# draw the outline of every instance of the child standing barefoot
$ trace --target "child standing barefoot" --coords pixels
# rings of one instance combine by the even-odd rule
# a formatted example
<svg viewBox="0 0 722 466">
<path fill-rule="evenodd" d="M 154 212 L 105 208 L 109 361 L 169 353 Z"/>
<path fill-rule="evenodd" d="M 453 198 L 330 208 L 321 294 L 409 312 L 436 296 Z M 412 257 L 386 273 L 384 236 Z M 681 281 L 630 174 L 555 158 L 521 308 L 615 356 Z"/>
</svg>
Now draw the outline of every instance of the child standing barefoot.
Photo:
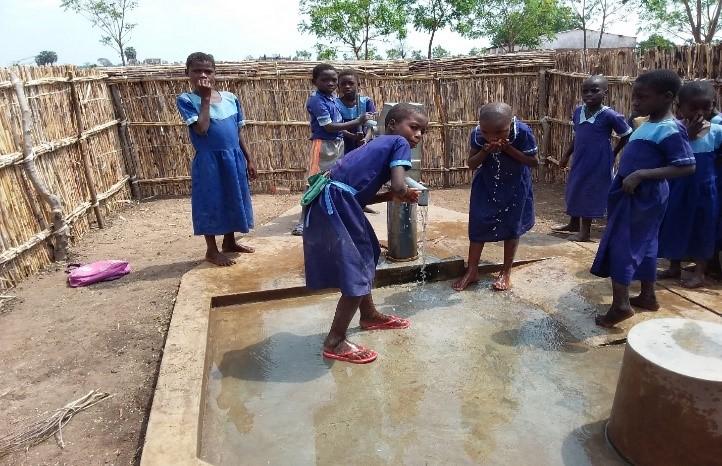
<svg viewBox="0 0 722 466">
<path fill-rule="evenodd" d="M 607 202 L 607 196 L 613 177 L 613 166 L 617 155 L 626 143 L 632 131 L 623 116 L 602 104 L 608 92 L 607 79 L 602 75 L 588 77 L 582 84 L 582 93 L 584 105 L 576 108 L 572 116 L 574 127 L 574 138 L 559 166 L 565 169 L 573 152 L 572 165 L 566 186 L 566 196 L 567 214 L 571 217 L 569 224 L 554 229 L 557 231 L 566 231 L 577 232 L 570 240 L 583 242 L 590 240 L 592 219 L 605 217 Z M 612 152 L 611 141 L 612 130 L 616 133 L 621 139 Z"/>
<path fill-rule="evenodd" d="M 385 125 L 387 135 L 381 136 L 349 154 L 332 167 L 323 181 L 325 185 L 314 199 L 309 203 L 305 229 L 303 237 L 306 286 L 313 289 L 340 288 L 341 294 L 331 328 L 323 344 L 323 357 L 359 364 L 371 362 L 377 357 L 377 352 L 346 340 L 348 327 L 357 310 L 361 309 L 360 323 L 363 330 L 408 328 L 410 324 L 408 320 L 378 312 L 370 294 L 380 253 L 380 246 L 372 227 L 363 213 L 363 207 L 372 203 L 394 200 L 401 202 L 417 202 L 419 192 L 408 188 L 405 183 L 405 171 L 411 167 L 411 149 L 420 142 L 428 123 L 427 117 L 409 104 L 398 104 L 387 113 Z M 390 180 L 391 192 L 378 194 L 379 189 Z"/>
<path fill-rule="evenodd" d="M 186 70 L 193 92 L 180 94 L 177 98 L 177 106 L 183 120 L 189 127 L 190 138 L 196 152 L 191 168 L 192 188 L 191 197 L 194 235 L 204 235 L 207 247 L 205 260 L 220 266 L 229 266 L 235 262 L 224 253 L 253 253 L 253 248 L 237 244 L 233 232 L 247 233 L 253 226 L 253 215 L 248 178 L 255 179 L 256 171 L 239 128 L 245 124 L 243 110 L 236 96 L 228 92 L 214 90 L 215 61 L 212 55 L 196 52 L 187 57 Z M 217 246 L 215 235 L 223 235 L 222 253 Z"/>
<path fill-rule="evenodd" d="M 508 290 L 511 286 L 510 275 L 520 236 L 532 228 L 534 224 L 534 205 L 530 167 L 538 166 L 537 146 L 531 129 L 513 116 L 512 109 L 505 103 L 490 103 L 480 108 L 479 125 L 471 133 L 468 165 L 473 170 L 477 169 L 472 182 L 469 221 L 469 232 L 470 244 L 467 270 L 464 276 L 452 284 L 455 291 L 461 291 L 478 280 L 478 267 L 484 244 L 490 241 L 504 241 L 504 262 L 502 271 L 492 287 L 498 291 Z"/>
<path fill-rule="evenodd" d="M 706 114 L 712 107 L 715 93 L 714 88 L 709 82 L 694 81 L 684 84 L 679 93 L 679 115 L 687 129 L 691 146 L 696 160 L 695 175 L 670 180 L 669 202 L 661 228 L 659 238 L 659 257 L 670 259 L 670 268 L 658 273 L 657 278 L 681 278 L 681 261 L 691 259 L 696 263 L 692 278 L 682 282 L 682 286 L 689 288 L 696 288 L 704 285 L 706 264 L 714 255 L 716 243 L 716 231 L 719 213 L 718 193 L 716 183 L 715 162 L 722 148 L 722 125 L 712 125 L 704 119 Z"/>
<path fill-rule="evenodd" d="M 610 327 L 634 315 L 631 305 L 657 311 L 658 305 L 654 289 L 659 230 L 667 205 L 669 189 L 666 179 L 689 175 L 695 171 L 695 159 L 688 141 L 686 129 L 672 116 L 671 107 L 682 84 L 680 79 L 672 70 L 655 70 L 638 76 L 633 86 L 632 107 L 637 114 L 650 117 L 631 136 L 609 193 L 608 206 L 608 222 L 590 273 L 602 277 L 611 277 L 613 297 L 612 305 L 606 314 L 595 318 L 597 325 Z M 629 300 L 629 286 L 632 280 L 641 280 L 642 294 Z"/>
</svg>

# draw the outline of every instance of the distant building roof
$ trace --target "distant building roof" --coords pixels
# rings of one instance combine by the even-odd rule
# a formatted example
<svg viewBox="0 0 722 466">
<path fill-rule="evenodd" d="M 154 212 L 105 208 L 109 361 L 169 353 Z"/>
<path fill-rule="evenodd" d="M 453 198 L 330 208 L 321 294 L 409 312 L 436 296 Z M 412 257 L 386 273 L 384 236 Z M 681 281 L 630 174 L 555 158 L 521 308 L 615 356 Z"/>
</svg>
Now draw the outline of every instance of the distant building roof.
<svg viewBox="0 0 722 466">
<path fill-rule="evenodd" d="M 584 32 L 580 29 L 574 29 L 560 32 L 552 39 L 545 39 L 541 41 L 539 49 L 580 49 L 584 48 Z M 606 32 L 602 34 L 600 48 L 632 48 L 636 47 L 637 39 L 635 36 L 630 36 L 608 33 Z M 600 35 L 600 31 L 588 29 L 586 32 L 587 46 L 588 49 L 595 49 L 599 43 Z M 488 49 L 488 53 L 506 53 L 505 47 L 497 47 Z M 529 50 L 524 47 L 516 47 L 515 51 Z"/>
</svg>

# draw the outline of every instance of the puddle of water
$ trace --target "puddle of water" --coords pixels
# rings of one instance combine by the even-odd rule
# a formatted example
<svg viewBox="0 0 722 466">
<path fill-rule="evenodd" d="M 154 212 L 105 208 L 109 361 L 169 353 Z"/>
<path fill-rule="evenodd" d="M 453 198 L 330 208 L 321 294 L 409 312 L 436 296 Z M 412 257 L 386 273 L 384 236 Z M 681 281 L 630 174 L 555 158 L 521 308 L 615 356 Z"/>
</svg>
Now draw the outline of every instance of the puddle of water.
<svg viewBox="0 0 722 466">
<path fill-rule="evenodd" d="M 332 294 L 220 309 L 212 311 L 207 381 L 201 441 L 201 458 L 214 465 L 249 464 L 522 464 L 549 465 L 621 464 L 603 442 L 603 421 L 608 416 L 622 356 L 622 348 L 591 349 L 576 343 L 571 335 L 544 312 L 505 294 L 489 292 L 487 282 L 467 293 L 450 293 L 448 281 L 413 287 L 400 286 L 374 290 L 375 300 L 382 310 L 413 319 L 412 328 L 402 331 L 355 332 L 353 322 L 351 338 L 380 352 L 377 362 L 363 366 L 324 361 L 318 352 L 333 315 L 337 296 Z"/>
</svg>

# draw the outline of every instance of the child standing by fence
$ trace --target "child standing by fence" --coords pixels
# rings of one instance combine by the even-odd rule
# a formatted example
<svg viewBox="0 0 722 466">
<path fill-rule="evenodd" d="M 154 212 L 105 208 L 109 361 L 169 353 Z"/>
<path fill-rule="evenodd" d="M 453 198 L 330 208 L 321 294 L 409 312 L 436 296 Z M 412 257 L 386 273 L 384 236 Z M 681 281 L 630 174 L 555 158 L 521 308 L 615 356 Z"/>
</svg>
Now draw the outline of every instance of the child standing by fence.
<svg viewBox="0 0 722 466">
<path fill-rule="evenodd" d="M 505 103 L 492 103 L 482 106 L 479 113 L 479 124 L 471 133 L 468 165 L 472 170 L 477 169 L 472 182 L 469 215 L 469 234 L 470 244 L 467 270 L 464 276 L 452 284 L 453 288 L 459 292 L 478 281 L 478 267 L 484 244 L 491 241 L 504 241 L 504 262 L 502 271 L 492 287 L 499 292 L 511 288 L 511 271 L 520 236 L 532 228 L 535 222 L 531 172 L 530 168 L 538 165 L 536 142 L 531 129 L 513 116 L 512 109 Z"/>
<path fill-rule="evenodd" d="M 312 81 L 317 90 L 310 95 L 306 103 L 306 108 L 310 118 L 311 134 L 311 147 L 307 172 L 307 178 L 327 170 L 344 155 L 344 141 L 340 132 L 364 125 L 368 118 L 365 113 L 350 121 L 344 122 L 336 104 L 334 93 L 337 89 L 338 79 L 337 71 L 332 65 L 323 63 L 314 67 L 312 73 Z M 301 214 L 299 221 L 292 231 L 293 236 L 302 236 L 305 213 L 305 208 Z"/>
<path fill-rule="evenodd" d="M 576 108 L 572 116 L 574 127 L 574 139 L 561 161 L 560 166 L 565 169 L 573 153 L 572 164 L 566 186 L 566 199 L 567 213 L 571 218 L 567 225 L 555 228 L 556 231 L 577 232 L 569 239 L 582 242 L 590 240 L 592 219 L 603 218 L 606 213 L 608 192 L 612 182 L 614 162 L 618 153 L 626 143 L 632 131 L 622 115 L 602 104 L 608 92 L 607 78 L 598 75 L 586 78 L 582 85 L 582 96 L 584 104 Z M 612 152 L 611 138 L 613 130 L 621 139 Z"/>
<path fill-rule="evenodd" d="M 714 255 L 716 243 L 716 232 L 719 215 L 719 207 L 716 180 L 715 163 L 722 149 L 722 126 L 711 124 L 704 118 L 713 106 L 714 88 L 709 82 L 694 81 L 685 84 L 679 92 L 679 114 L 687 129 L 696 164 L 695 175 L 671 180 L 668 206 L 660 231 L 658 257 L 670 259 L 670 268 L 658 273 L 658 278 L 681 278 L 681 261 L 692 259 L 695 263 L 694 273 L 691 279 L 682 282 L 683 287 L 696 288 L 704 284 L 706 264 Z"/>
<path fill-rule="evenodd" d="M 371 362 L 378 356 L 376 352 L 347 340 L 347 330 L 357 310 L 361 313 L 360 323 L 362 330 L 399 329 L 409 328 L 409 320 L 379 313 L 374 305 L 371 293 L 380 252 L 380 246 L 372 227 L 362 211 L 367 204 L 389 201 L 417 202 L 419 192 L 408 188 L 405 182 L 405 173 L 411 166 L 411 149 L 420 142 L 428 123 L 427 117 L 412 105 L 398 104 L 388 112 L 385 123 L 386 135 L 375 139 L 342 159 L 326 174 L 319 174 L 304 195 L 303 202 L 308 204 L 306 227 L 303 237 L 306 286 L 313 289 L 340 288 L 341 294 L 331 328 L 323 344 L 323 357 L 359 364 Z M 378 194 L 382 186 L 391 181 L 391 192 Z"/>
<path fill-rule="evenodd" d="M 253 248 L 238 244 L 234 236 L 234 232 L 247 233 L 253 226 L 253 215 L 248 178 L 255 179 L 256 171 L 240 130 L 245 123 L 243 110 L 236 96 L 231 93 L 214 90 L 215 63 L 212 55 L 197 52 L 188 56 L 186 63 L 186 74 L 189 78 L 193 92 L 180 94 L 177 98 L 177 106 L 183 120 L 189 128 L 190 138 L 196 152 L 192 162 L 191 175 L 192 189 L 191 194 L 194 235 L 204 235 L 207 247 L 205 260 L 220 266 L 228 266 L 235 262 L 224 253 L 253 253 Z M 217 247 L 215 235 L 223 235 L 222 252 Z"/>
<path fill-rule="evenodd" d="M 374 102 L 370 97 L 359 95 L 359 80 L 357 74 L 351 70 L 342 70 L 338 76 L 339 97 L 336 100 L 338 108 L 341 114 L 343 122 L 350 122 L 365 114 L 373 114 L 377 112 Z M 344 152 L 348 153 L 371 140 L 372 136 L 372 129 L 369 125 L 365 125 L 342 131 L 344 139 Z"/>
<path fill-rule="evenodd" d="M 611 327 L 634 315 L 631 305 L 651 310 L 659 309 L 655 292 L 656 266 L 659 229 L 666 209 L 669 191 L 666 179 L 689 175 L 694 172 L 695 159 L 688 141 L 686 129 L 672 115 L 671 108 L 681 85 L 681 79 L 672 70 L 655 70 L 638 76 L 633 86 L 632 105 L 636 114 L 650 117 L 632 135 L 620 162 L 619 170 L 613 181 L 608 200 L 608 222 L 590 273 L 602 277 L 611 277 L 613 297 L 612 305 L 606 314 L 595 318 L 597 325 Z M 630 299 L 629 286 L 632 280 L 640 280 L 642 288 L 640 296 Z"/>
</svg>

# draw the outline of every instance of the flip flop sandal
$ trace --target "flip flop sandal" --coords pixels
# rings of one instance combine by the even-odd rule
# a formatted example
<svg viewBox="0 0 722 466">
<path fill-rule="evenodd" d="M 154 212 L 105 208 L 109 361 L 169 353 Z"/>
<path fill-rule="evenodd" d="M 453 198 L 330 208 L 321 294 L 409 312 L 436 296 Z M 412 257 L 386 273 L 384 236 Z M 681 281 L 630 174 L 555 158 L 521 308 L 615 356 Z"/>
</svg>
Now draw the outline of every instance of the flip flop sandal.
<svg viewBox="0 0 722 466">
<path fill-rule="evenodd" d="M 369 324 L 360 324 L 362 330 L 388 330 L 405 329 L 409 328 L 411 324 L 410 320 L 401 318 L 396 316 L 388 316 L 392 318 L 384 322 Z"/>
<path fill-rule="evenodd" d="M 335 353 L 324 350 L 322 353 L 323 357 L 344 362 L 355 364 L 366 364 L 372 362 L 378 357 L 378 353 L 374 351 L 359 345 L 356 345 L 354 350 L 343 353 Z M 364 358 L 358 357 L 363 354 L 368 354 L 368 356 Z"/>
</svg>

